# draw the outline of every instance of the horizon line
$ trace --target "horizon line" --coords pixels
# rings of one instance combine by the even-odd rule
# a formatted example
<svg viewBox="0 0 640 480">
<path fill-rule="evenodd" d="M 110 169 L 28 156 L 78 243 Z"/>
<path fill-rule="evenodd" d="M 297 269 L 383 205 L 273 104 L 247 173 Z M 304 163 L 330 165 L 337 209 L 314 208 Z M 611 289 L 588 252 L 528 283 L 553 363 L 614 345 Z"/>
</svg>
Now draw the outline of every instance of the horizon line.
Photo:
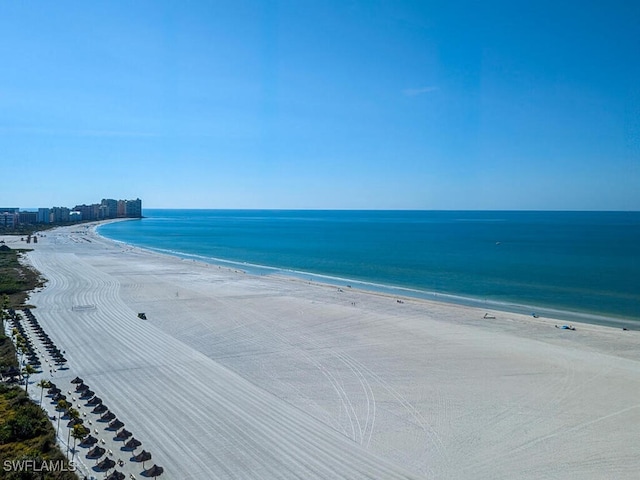
<svg viewBox="0 0 640 480">
<path fill-rule="evenodd" d="M 199 207 L 143 207 L 143 210 L 200 210 L 235 211 L 353 211 L 365 211 L 380 212 L 384 211 L 395 212 L 411 211 L 420 212 L 585 212 L 636 213 L 640 213 L 640 210 L 626 209 L 559 209 L 513 208 L 489 208 L 485 209 L 461 208 L 390 208 L 233 208 Z"/>
</svg>

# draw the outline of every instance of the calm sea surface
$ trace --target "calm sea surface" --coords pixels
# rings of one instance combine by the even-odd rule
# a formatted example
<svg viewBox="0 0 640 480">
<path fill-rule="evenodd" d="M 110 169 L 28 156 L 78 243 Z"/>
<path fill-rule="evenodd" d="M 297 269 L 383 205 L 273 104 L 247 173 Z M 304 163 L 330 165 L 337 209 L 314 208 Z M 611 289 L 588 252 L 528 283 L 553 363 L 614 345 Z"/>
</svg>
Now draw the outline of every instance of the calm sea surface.
<svg viewBox="0 0 640 480">
<path fill-rule="evenodd" d="M 640 324 L 640 212 L 579 212 L 347 211 L 180 210 L 146 210 L 144 219 L 106 224 L 98 230 L 105 237 L 156 250 L 217 263 L 231 262 L 255 273 L 270 274 L 274 272 L 321 279 L 332 283 L 392 291 L 400 289 L 398 293 L 497 306 L 523 312 L 541 312 L 602 323 L 628 321 Z"/>
</svg>

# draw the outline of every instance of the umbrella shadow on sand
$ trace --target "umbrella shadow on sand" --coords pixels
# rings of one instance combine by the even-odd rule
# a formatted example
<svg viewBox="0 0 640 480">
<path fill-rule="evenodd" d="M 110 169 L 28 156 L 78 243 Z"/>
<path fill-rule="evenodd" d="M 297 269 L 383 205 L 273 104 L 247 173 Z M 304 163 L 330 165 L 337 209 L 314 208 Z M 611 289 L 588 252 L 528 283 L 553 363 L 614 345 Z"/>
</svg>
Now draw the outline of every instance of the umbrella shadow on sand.
<svg viewBox="0 0 640 480">
<path fill-rule="evenodd" d="M 110 422 L 106 430 L 116 431 L 123 427 L 124 427 L 125 424 L 121 421 L 119 419 L 115 418 L 114 420 Z"/>
<path fill-rule="evenodd" d="M 116 417 L 114 413 L 110 411 L 108 411 L 102 415 L 98 421 L 104 423 L 113 421 Z"/>
<path fill-rule="evenodd" d="M 143 471 L 141 475 L 148 477 L 155 478 L 161 475 L 164 471 L 163 467 L 158 466 L 154 464 L 153 466 L 148 469 Z"/>
<path fill-rule="evenodd" d="M 142 450 L 140 453 L 130 458 L 130 461 L 141 462 L 143 465 L 143 469 L 146 469 L 145 464 L 145 462 L 151 460 L 152 456 L 152 454 L 146 450 Z"/>
<path fill-rule="evenodd" d="M 96 465 L 93 468 L 94 471 L 103 472 L 107 471 L 112 468 L 116 465 L 115 461 L 109 458 L 106 458 L 100 462 Z"/>
<path fill-rule="evenodd" d="M 130 437 L 132 436 L 132 433 L 127 430 L 123 428 L 123 429 L 118 432 L 113 438 L 114 441 L 125 441 Z"/>
<path fill-rule="evenodd" d="M 94 448 L 87 452 L 86 457 L 87 458 L 93 460 L 97 460 L 101 457 L 106 453 L 106 449 L 99 446 L 95 446 Z"/>
<path fill-rule="evenodd" d="M 121 447 L 121 450 L 126 451 L 133 451 L 139 447 L 142 443 L 134 437 L 133 437 L 125 443 L 126 444 Z"/>
</svg>

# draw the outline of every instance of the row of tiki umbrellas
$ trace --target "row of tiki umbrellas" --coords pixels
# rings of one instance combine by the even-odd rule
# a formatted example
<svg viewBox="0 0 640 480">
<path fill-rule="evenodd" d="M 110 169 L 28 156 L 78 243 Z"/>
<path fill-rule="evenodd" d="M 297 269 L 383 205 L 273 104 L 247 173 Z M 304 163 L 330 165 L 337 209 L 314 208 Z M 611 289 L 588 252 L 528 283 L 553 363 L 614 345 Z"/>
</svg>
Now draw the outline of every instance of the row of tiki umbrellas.
<svg viewBox="0 0 640 480">
<path fill-rule="evenodd" d="M 79 394 L 78 399 L 88 399 L 86 406 L 93 406 L 92 413 L 101 414 L 100 421 L 109 423 L 107 430 L 113 430 L 117 432 L 114 438 L 121 441 L 126 441 L 123 448 L 132 451 L 141 446 L 141 442 L 133 437 L 131 433 L 124 428 L 124 423 L 117 418 L 84 382 L 81 378 L 77 377 L 70 382 L 76 385 L 75 391 Z M 64 353 L 58 348 L 44 331 L 30 309 L 24 309 L 23 311 L 36 335 L 43 344 L 56 365 L 60 366 L 67 363 Z M 27 351 L 27 357 L 31 365 L 37 367 L 42 364 L 24 327 L 19 321 L 19 317 L 14 311 L 10 311 L 14 326 L 25 340 Z M 95 446 L 86 454 L 87 458 L 99 460 L 108 450 L 99 446 L 97 438 L 90 434 L 81 441 L 80 446 L 88 447 Z M 54 402 L 68 399 L 54 383 L 49 382 L 48 395 L 51 395 Z M 95 469 L 105 472 L 115 467 L 116 463 L 113 459 L 107 457 L 96 464 Z M 155 464 L 148 469 L 144 470 L 143 475 L 155 478 L 161 475 L 165 469 Z M 145 450 L 132 457 L 133 461 L 144 463 L 152 458 L 151 453 Z M 124 480 L 125 474 L 116 470 L 107 476 L 107 480 Z M 77 423 L 84 423 L 81 419 L 76 420 L 71 419 L 67 426 L 71 428 Z"/>
<path fill-rule="evenodd" d="M 94 406 L 93 413 L 102 414 L 99 421 L 104 422 L 109 422 L 106 430 L 118 431 L 113 439 L 120 441 L 127 441 L 124 445 L 123 449 L 133 451 L 143 444 L 133 436 L 131 432 L 123 428 L 125 424 L 115 416 L 115 414 L 108 409 L 100 398 L 96 396 L 92 396 L 86 403 L 87 406 Z M 97 461 L 107 452 L 106 448 L 97 445 L 98 439 L 90 434 L 81 441 L 80 446 L 93 448 L 87 452 L 86 457 Z M 80 377 L 76 377 L 70 382 L 76 385 L 75 391 L 81 394 L 79 398 L 88 398 L 87 392 L 93 393 Z M 101 471 L 107 471 L 115 467 L 116 463 L 113 459 L 107 457 L 98 462 L 94 468 Z M 155 464 L 143 472 L 144 476 L 156 478 L 164 472 L 163 468 Z M 152 458 L 151 453 L 143 449 L 140 453 L 132 457 L 132 460 L 138 462 L 144 463 Z M 121 480 L 125 478 L 123 473 L 115 470 L 106 478 L 111 479 L 111 478 Z"/>
<path fill-rule="evenodd" d="M 64 357 L 64 353 L 58 348 L 44 331 L 31 311 L 27 308 L 22 310 L 35 333 L 43 344 L 57 366 L 61 366 L 67 363 L 67 359 Z M 36 350 L 33 345 L 31 339 L 24 326 L 20 321 L 20 315 L 13 310 L 9 310 L 13 325 L 24 339 L 26 350 L 26 356 L 30 364 L 34 367 L 41 367 L 41 362 Z"/>
</svg>

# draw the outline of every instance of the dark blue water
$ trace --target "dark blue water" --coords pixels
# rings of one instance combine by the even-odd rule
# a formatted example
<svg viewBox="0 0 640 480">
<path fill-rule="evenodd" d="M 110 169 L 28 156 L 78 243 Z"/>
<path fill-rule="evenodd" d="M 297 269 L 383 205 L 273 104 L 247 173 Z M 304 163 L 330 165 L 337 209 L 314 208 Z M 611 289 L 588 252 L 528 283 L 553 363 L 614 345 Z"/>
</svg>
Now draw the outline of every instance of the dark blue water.
<svg viewBox="0 0 640 480">
<path fill-rule="evenodd" d="M 222 260 L 330 276 L 355 281 L 406 288 L 425 293 L 451 294 L 483 302 L 526 306 L 522 309 L 548 309 L 627 320 L 640 321 L 640 212 L 537 212 L 367 211 L 250 211 L 228 210 L 145 210 L 143 220 L 112 223 L 99 228 L 100 233 L 107 237 L 136 245 L 209 260 Z"/>
</svg>

